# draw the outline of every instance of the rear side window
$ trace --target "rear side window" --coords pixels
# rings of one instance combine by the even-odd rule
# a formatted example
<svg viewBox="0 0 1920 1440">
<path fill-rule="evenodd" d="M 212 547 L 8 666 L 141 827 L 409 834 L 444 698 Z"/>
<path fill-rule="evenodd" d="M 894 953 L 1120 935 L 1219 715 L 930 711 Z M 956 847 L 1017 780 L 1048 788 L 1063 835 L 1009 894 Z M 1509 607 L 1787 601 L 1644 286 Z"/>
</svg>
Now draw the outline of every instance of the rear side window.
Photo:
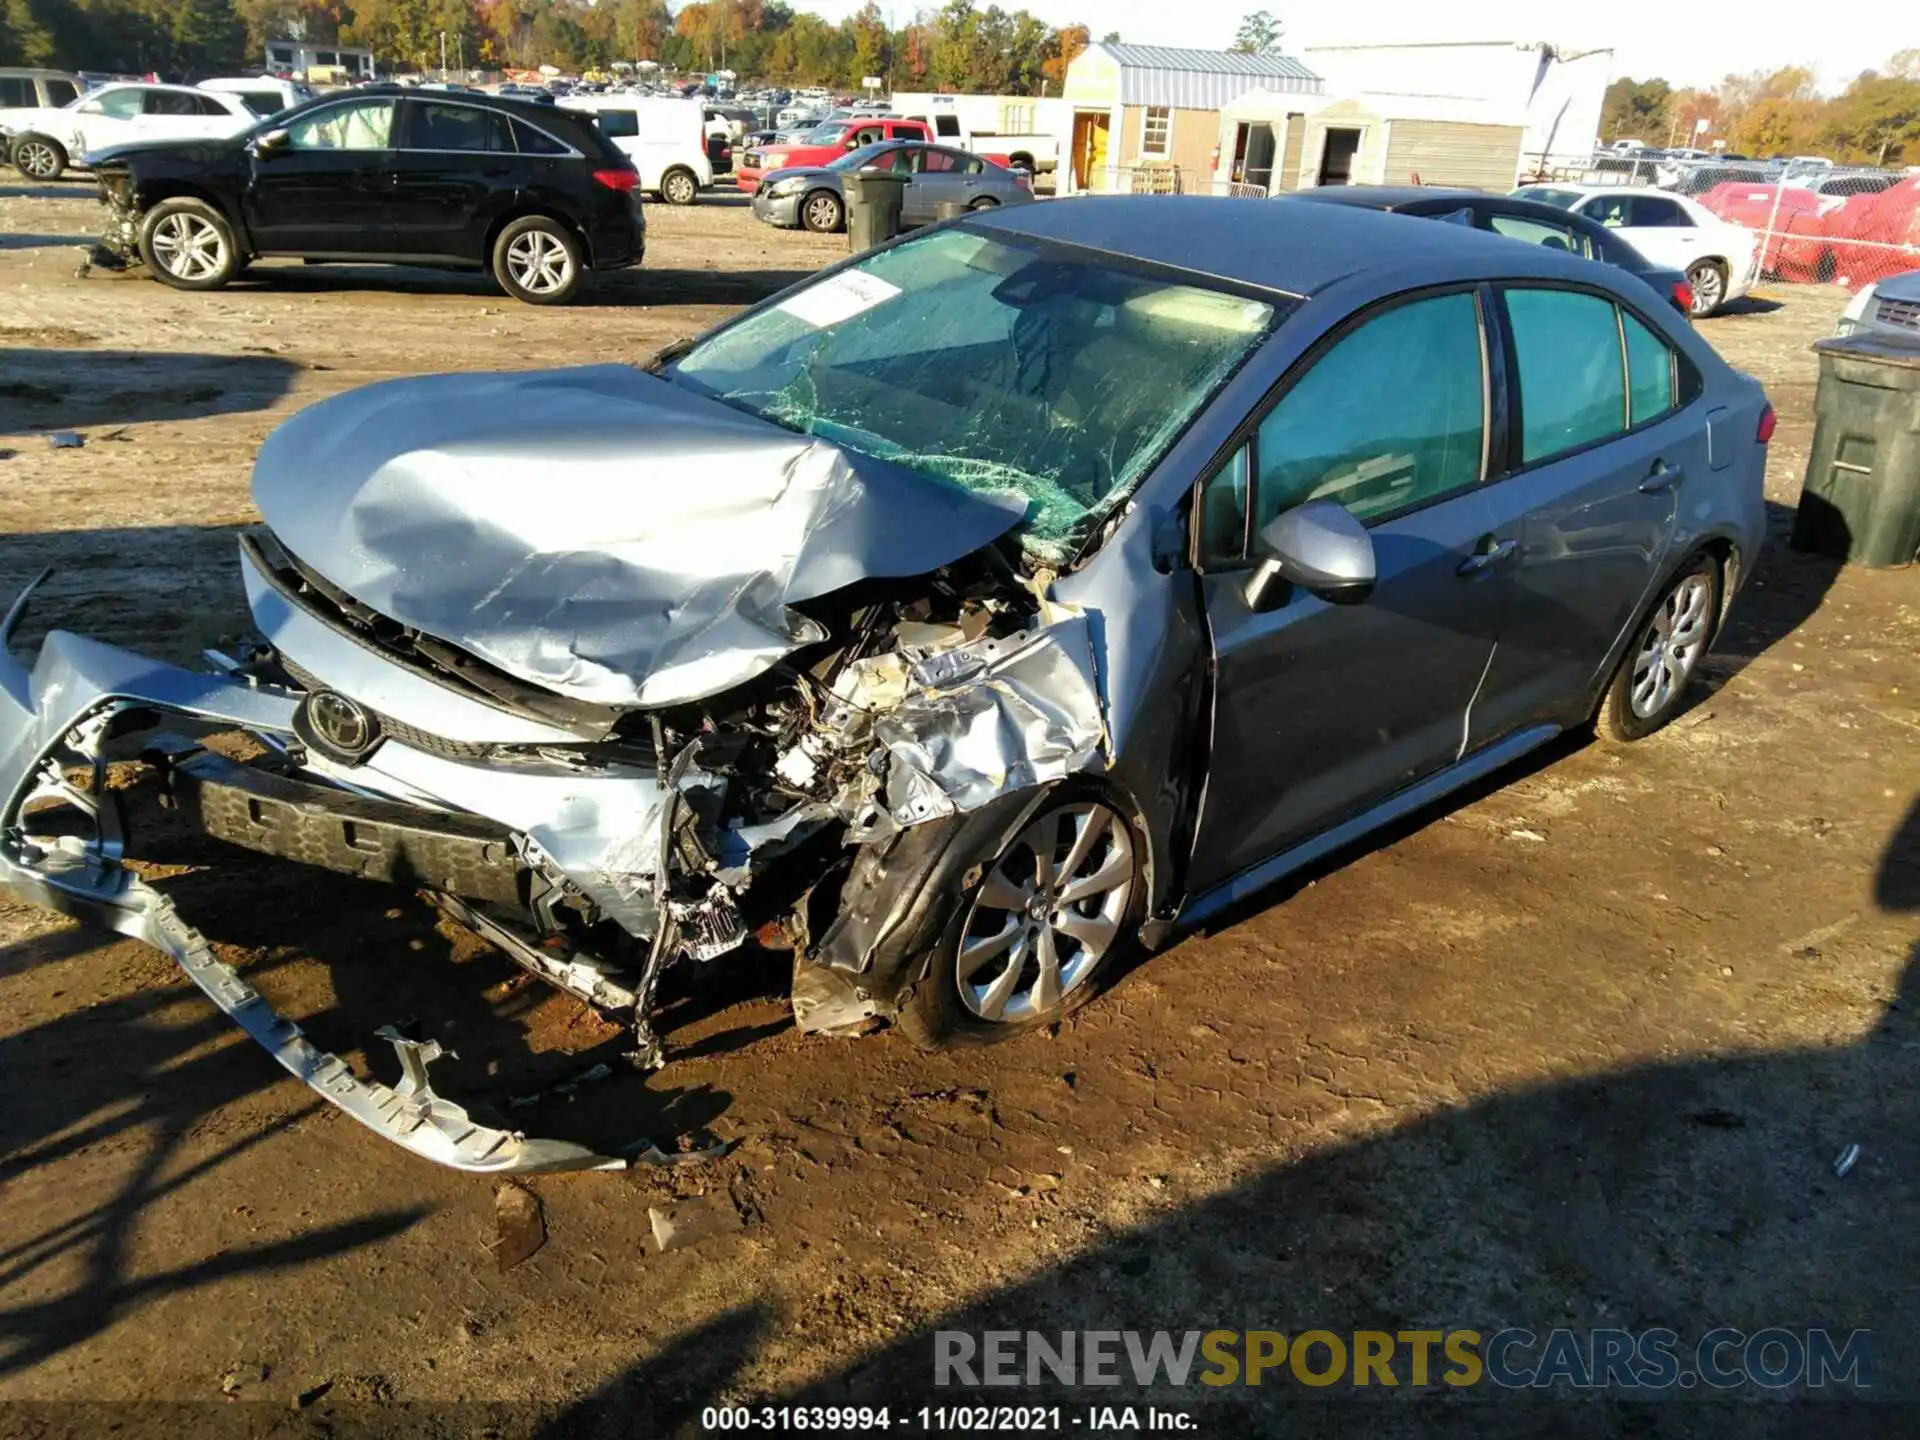
<svg viewBox="0 0 1920 1440">
<path fill-rule="evenodd" d="M 11 108 L 31 108 L 39 105 L 33 81 L 25 77 L 0 77 L 0 107 Z"/>
<path fill-rule="evenodd" d="M 568 147 L 546 132 L 516 118 L 512 123 L 513 134 L 519 153 L 537 155 L 563 155 L 568 153 Z"/>
<path fill-rule="evenodd" d="M 288 107 L 279 92 L 260 91 L 258 92 L 242 92 L 239 97 L 249 110 L 258 117 L 265 118 L 275 114 Z"/>
<path fill-rule="evenodd" d="M 208 113 L 199 103 L 200 97 L 172 91 L 150 90 L 144 96 L 144 113 L 148 115 L 173 116 L 195 116 Z M 225 113 L 214 106 L 208 102 L 214 113 Z"/>
<path fill-rule="evenodd" d="M 1636 196 L 1631 199 L 1631 225 L 1638 228 L 1684 228 L 1694 223 L 1679 204 L 1672 200 L 1658 197 Z"/>
<path fill-rule="evenodd" d="M 1626 428 L 1626 402 L 1619 327 L 1613 303 L 1591 294 L 1559 290 L 1509 289 L 1505 298 L 1516 354 L 1521 401 L 1523 462 L 1532 462 L 1618 434 Z"/>
<path fill-rule="evenodd" d="M 935 118 L 935 128 L 938 135 L 942 137 L 958 137 L 961 132 L 958 117 L 951 115 L 940 115 Z"/>
<path fill-rule="evenodd" d="M 53 79 L 44 82 L 48 105 L 55 107 L 64 107 L 78 98 L 79 91 L 76 85 L 67 80 Z"/>
<path fill-rule="evenodd" d="M 1620 321 L 1628 374 L 1628 423 L 1631 428 L 1672 410 L 1676 402 L 1675 377 L 1675 358 L 1668 346 L 1634 316 L 1621 310 Z"/>
<path fill-rule="evenodd" d="M 515 148 L 508 119 L 497 112 L 472 106 L 416 101 L 411 106 L 412 113 L 409 134 L 404 149 L 445 152 L 512 153 Z"/>
<path fill-rule="evenodd" d="M 639 137 L 638 113 L 630 110 L 601 110 L 596 113 L 596 119 L 602 133 L 610 139 Z"/>
<path fill-rule="evenodd" d="M 1570 227 L 1546 223 L 1531 218 L 1493 213 L 1488 217 L 1489 227 L 1496 233 L 1555 250 L 1587 258 L 1589 252 L 1586 237 Z"/>
<path fill-rule="evenodd" d="M 1318 358 L 1261 423 L 1256 438 L 1252 530 L 1256 532 L 1281 512 L 1312 499 L 1334 499 L 1363 521 L 1414 508 L 1475 485 L 1482 475 L 1487 402 L 1480 320 L 1475 296 L 1465 293 L 1439 296 L 1396 306 L 1359 325 Z"/>
</svg>

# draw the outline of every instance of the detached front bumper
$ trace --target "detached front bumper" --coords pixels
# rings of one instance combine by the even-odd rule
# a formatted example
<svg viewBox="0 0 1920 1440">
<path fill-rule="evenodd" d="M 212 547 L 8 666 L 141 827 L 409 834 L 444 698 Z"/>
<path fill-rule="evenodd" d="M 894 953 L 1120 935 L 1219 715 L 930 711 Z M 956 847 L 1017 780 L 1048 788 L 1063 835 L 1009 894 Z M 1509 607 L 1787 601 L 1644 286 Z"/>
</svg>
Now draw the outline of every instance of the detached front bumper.
<svg viewBox="0 0 1920 1440">
<path fill-rule="evenodd" d="M 395 1088 L 359 1077 L 345 1061 L 312 1045 L 295 1023 L 281 1016 L 182 918 L 170 900 L 120 864 L 124 853 L 116 806 L 106 792 L 103 747 L 116 728 L 147 724 L 154 712 L 242 728 L 266 736 L 291 735 L 297 701 L 291 693 L 228 676 L 193 673 L 65 632 L 50 634 L 30 672 L 6 647 L 28 597 L 23 595 L 0 626 L 0 884 L 25 900 L 142 940 L 172 956 L 195 984 L 290 1073 L 362 1124 L 419 1156 L 459 1169 L 489 1173 L 623 1168 L 628 1162 L 566 1141 L 537 1139 L 480 1124 L 431 1088 L 425 1071 L 440 1047 L 386 1027 L 376 1033 L 396 1046 L 405 1078 Z M 90 819 L 92 835 L 39 833 L 35 817 L 52 804 Z M 74 767 L 91 768 L 92 784 L 82 789 L 67 777 Z"/>
</svg>

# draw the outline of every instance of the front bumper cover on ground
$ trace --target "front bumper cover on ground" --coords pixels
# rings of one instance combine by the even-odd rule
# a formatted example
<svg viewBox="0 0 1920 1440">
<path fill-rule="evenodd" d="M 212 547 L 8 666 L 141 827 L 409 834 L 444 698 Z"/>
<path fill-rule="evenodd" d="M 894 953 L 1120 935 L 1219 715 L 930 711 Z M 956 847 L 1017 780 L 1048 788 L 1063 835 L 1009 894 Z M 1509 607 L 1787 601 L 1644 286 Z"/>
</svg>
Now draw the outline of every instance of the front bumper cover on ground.
<svg viewBox="0 0 1920 1440">
<path fill-rule="evenodd" d="M 312 1045 L 296 1024 L 277 1013 L 182 917 L 169 899 L 123 866 L 116 808 L 105 794 L 104 745 L 116 717 L 133 710 L 165 712 L 269 734 L 291 734 L 296 701 L 289 693 L 228 676 L 196 674 L 65 632 L 49 635 L 31 672 L 6 648 L 32 590 L 30 586 L 0 625 L 0 885 L 26 900 L 144 941 L 172 956 L 195 984 L 293 1075 L 360 1123 L 418 1155 L 458 1169 L 490 1173 L 624 1168 L 629 1162 L 570 1142 L 536 1139 L 479 1124 L 428 1085 L 425 1066 L 441 1053 L 437 1044 L 382 1030 L 399 1053 L 405 1078 L 395 1088 L 361 1078 L 341 1059 Z M 35 833 L 33 812 L 46 802 L 59 802 L 92 818 L 90 837 Z M 84 790 L 66 778 L 74 766 L 91 766 L 94 783 Z"/>
</svg>

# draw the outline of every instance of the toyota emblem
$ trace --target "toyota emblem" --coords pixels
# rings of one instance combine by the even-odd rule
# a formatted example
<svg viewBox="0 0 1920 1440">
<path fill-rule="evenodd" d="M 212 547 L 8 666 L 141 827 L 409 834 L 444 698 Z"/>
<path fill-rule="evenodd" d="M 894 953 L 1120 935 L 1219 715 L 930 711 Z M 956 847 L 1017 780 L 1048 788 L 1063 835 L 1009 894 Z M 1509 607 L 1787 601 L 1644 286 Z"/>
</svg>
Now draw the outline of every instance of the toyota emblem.
<svg viewBox="0 0 1920 1440">
<path fill-rule="evenodd" d="M 305 702 L 302 712 L 309 740 L 334 758 L 355 762 L 363 758 L 381 738 L 376 718 L 354 700 L 331 691 L 313 692 Z"/>
</svg>

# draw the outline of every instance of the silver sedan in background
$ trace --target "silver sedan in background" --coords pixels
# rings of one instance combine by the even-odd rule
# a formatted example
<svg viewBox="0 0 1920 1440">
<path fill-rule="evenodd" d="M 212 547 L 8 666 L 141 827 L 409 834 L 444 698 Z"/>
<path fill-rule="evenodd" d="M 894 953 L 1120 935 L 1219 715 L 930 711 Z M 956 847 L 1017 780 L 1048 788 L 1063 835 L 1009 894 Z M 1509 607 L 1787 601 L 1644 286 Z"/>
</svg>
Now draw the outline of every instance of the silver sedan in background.
<svg viewBox="0 0 1920 1440">
<path fill-rule="evenodd" d="M 775 172 L 765 177 L 754 196 L 753 209 L 758 219 L 782 228 L 802 227 L 822 234 L 838 231 L 845 223 L 846 199 L 841 183 L 846 174 L 866 169 L 906 173 L 910 178 L 903 198 L 902 223 L 910 227 L 936 221 L 941 203 L 956 202 L 976 211 L 1032 201 L 1031 175 L 1002 167 L 981 156 L 948 147 L 916 141 L 887 141 L 861 148 L 823 166 L 799 167 Z"/>
</svg>

